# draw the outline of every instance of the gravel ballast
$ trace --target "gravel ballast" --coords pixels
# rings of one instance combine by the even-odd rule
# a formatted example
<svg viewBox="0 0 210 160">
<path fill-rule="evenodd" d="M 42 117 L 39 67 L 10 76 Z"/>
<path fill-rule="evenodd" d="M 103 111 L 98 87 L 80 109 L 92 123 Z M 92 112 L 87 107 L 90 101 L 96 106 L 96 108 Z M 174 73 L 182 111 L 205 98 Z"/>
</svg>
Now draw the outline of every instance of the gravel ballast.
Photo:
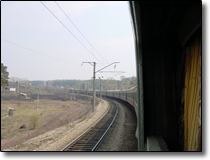
<svg viewBox="0 0 210 160">
<path fill-rule="evenodd" d="M 98 151 L 137 151 L 138 147 L 137 144 L 137 140 L 135 136 L 137 122 L 136 124 L 136 116 L 133 110 L 131 110 L 128 106 L 118 102 L 116 102 L 118 105 L 118 114 L 114 123 L 105 139 L 97 150 Z"/>
</svg>

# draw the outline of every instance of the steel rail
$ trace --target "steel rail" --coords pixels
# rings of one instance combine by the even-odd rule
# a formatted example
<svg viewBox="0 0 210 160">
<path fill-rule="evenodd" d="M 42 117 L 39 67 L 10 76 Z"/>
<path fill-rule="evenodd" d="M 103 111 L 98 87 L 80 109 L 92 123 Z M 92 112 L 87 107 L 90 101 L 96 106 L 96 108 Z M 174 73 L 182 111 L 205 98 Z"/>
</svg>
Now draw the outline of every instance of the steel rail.
<svg viewBox="0 0 210 160">
<path fill-rule="evenodd" d="M 111 110 L 109 109 L 111 108 L 109 104 L 109 108 L 107 112 L 95 123 L 80 135 L 75 139 L 63 148 L 61 151 L 63 151 L 68 147 L 81 138 L 87 133 L 95 126 L 103 119 L 106 114 L 107 116 L 107 113 Z"/>
<path fill-rule="evenodd" d="M 105 132 L 99 140 L 92 150 L 93 151 L 97 149 L 104 139 L 108 132 L 110 128 L 113 124 L 115 120 L 118 113 L 118 107 L 115 102 L 112 102 L 116 105 L 117 109 L 115 115 L 111 123 Z"/>
</svg>

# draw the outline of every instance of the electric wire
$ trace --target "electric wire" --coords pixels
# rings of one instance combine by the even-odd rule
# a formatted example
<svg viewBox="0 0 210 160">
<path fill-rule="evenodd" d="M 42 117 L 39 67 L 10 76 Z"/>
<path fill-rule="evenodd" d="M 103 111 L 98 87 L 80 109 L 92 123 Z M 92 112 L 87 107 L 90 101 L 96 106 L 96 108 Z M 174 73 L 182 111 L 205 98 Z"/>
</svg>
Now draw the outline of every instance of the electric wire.
<svg viewBox="0 0 210 160">
<path fill-rule="evenodd" d="M 55 0 L 55 2 L 56 4 L 66 16 L 69 20 L 75 27 L 83 37 L 90 45 L 101 57 L 103 59 L 105 60 L 103 61 L 106 61 L 108 63 L 100 53 L 96 50 L 93 46 L 84 35 L 85 34 L 82 34 L 80 30 L 78 28 L 69 17 L 60 6 Z"/>
<path fill-rule="evenodd" d="M 101 57 L 103 59 L 105 60 L 104 61 L 108 63 L 100 53 L 96 50 L 93 46 L 84 35 L 85 34 L 82 34 L 78 27 L 77 27 L 65 12 L 55 0 L 56 5 L 61 9 L 61 10 L 69 20 L 75 27 L 83 37 L 90 45 Z M 103 64 L 101 65 L 106 66 L 102 63 L 99 64 Z"/>
<path fill-rule="evenodd" d="M 52 13 L 52 11 L 50 11 L 50 9 L 40 1 L 45 7 L 57 20 L 70 32 L 80 43 L 81 45 L 82 43 L 83 47 L 85 47 L 89 53 L 91 53 L 100 63 L 101 64 L 102 64 L 98 58 L 96 58 L 94 54 L 92 54 L 90 50 L 86 47 L 84 45 L 71 31 L 58 19 L 55 15 L 55 14 Z M 92 46 L 89 41 L 85 38 L 91 46 Z M 60 6 L 59 8 L 63 11 Z M 66 15 L 65 12 L 64 14 Z M 80 33 L 82 34 L 81 31 Z M 93 48 L 95 49 L 94 46 Z M 108 63 L 106 60 L 105 61 Z"/>
<path fill-rule="evenodd" d="M 34 52 L 48 57 L 61 61 L 69 64 L 78 65 L 78 64 L 71 63 L 57 58 L 55 57 L 44 54 L 31 49 L 20 45 L 7 40 L 1 38 L 1 40 L 5 41 L 12 44 L 20 47 L 28 50 L 32 52 Z"/>
<path fill-rule="evenodd" d="M 77 38 L 64 24 L 58 19 L 60 18 L 57 18 L 53 12 L 41 1 L 40 1 L 47 10 L 61 23 L 67 30 L 67 31 L 73 35 L 75 39 L 77 39 L 80 44 L 91 54 L 92 54 L 92 56 L 94 56 L 94 58 L 95 58 L 101 63 L 99 59 L 93 54 L 91 53 L 91 51 Z"/>
<path fill-rule="evenodd" d="M 44 54 L 31 49 L 23 46 L 10 41 L 6 40 L 2 38 L 0 39 L 6 42 L 17 46 L 25 49 L 38 54 L 48 57 L 61 61 L 66 63 L 75 65 L 79 65 L 80 64 L 76 64 L 66 61 L 65 61 L 61 59 L 59 59 L 55 57 Z M 85 76 L 88 76 L 86 72 L 85 73 L 84 69 L 81 70 L 87 75 Z"/>
<path fill-rule="evenodd" d="M 101 64 L 102 64 L 98 58 L 93 54 L 91 53 L 91 51 L 77 38 L 64 24 L 58 19 L 60 18 L 57 18 L 53 12 L 41 1 L 40 1 L 47 10 L 61 23 L 67 30 L 67 32 L 68 30 L 70 34 L 71 33 L 80 43 L 89 53 L 93 55 L 91 56 L 95 56 L 93 57 L 96 58 L 100 63 Z M 92 46 L 90 43 L 89 44 Z M 94 46 L 93 48 L 95 49 Z M 105 61 L 107 62 L 106 59 Z"/>
</svg>

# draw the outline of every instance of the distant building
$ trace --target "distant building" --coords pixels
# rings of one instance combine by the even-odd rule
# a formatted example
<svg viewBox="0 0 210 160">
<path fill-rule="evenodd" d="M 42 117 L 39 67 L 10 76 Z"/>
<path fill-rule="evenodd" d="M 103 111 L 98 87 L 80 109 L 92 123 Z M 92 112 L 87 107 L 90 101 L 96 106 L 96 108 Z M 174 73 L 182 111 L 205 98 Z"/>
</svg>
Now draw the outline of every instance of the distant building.
<svg viewBox="0 0 210 160">
<path fill-rule="evenodd" d="M 16 92 L 16 88 L 10 88 L 9 91 L 12 92 Z"/>
</svg>

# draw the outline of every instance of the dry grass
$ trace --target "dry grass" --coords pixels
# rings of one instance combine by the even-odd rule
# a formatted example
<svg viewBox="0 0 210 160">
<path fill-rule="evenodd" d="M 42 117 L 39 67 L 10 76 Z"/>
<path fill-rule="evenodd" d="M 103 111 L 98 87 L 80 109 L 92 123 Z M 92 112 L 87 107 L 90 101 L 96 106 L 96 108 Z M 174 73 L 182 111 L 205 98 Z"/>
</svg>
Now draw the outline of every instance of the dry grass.
<svg viewBox="0 0 210 160">
<path fill-rule="evenodd" d="M 79 119 L 75 121 L 68 123 L 67 124 L 57 128 L 51 130 L 47 132 L 41 131 L 39 135 L 24 142 L 9 148 L 2 150 L 3 151 L 59 151 L 70 142 L 73 140 L 95 123 L 108 109 L 109 107 L 108 102 L 104 101 L 103 101 L 95 108 L 95 112 L 90 112 Z"/>
<path fill-rule="evenodd" d="M 39 104 L 38 111 L 37 108 L 37 101 L 32 102 L 18 101 L 13 100 L 9 101 L 1 101 L 1 144 L 4 144 L 10 141 L 14 141 L 14 145 L 16 139 L 29 135 L 37 131 L 38 134 L 43 134 L 48 131 L 55 128 L 76 120 L 80 118 L 84 115 L 91 111 L 91 106 L 90 101 L 66 101 L 54 100 L 40 99 Z M 31 115 L 36 115 L 39 120 L 36 125 L 35 129 L 32 129 L 30 122 Z M 14 108 L 13 116 L 8 116 L 8 112 L 9 112 L 8 108 Z M 25 128 L 19 128 L 25 124 Z M 38 131 L 42 129 L 39 133 Z M 54 121 L 52 120 L 57 119 Z"/>
</svg>

